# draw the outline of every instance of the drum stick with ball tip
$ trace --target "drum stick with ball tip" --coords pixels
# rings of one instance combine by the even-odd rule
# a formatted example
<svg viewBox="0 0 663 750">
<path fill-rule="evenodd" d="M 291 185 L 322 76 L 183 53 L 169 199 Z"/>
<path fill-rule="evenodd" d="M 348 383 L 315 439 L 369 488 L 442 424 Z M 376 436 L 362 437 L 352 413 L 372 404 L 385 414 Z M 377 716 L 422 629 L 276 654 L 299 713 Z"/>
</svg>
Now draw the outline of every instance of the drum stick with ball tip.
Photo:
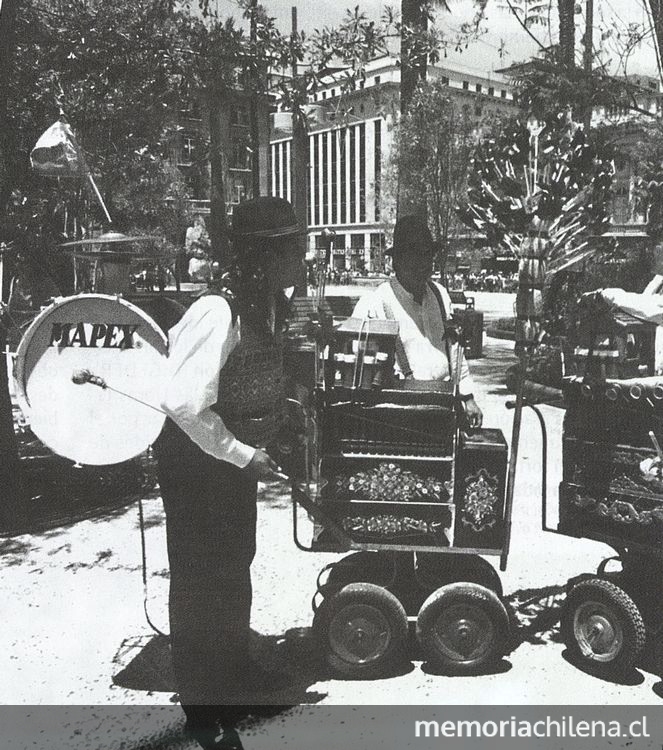
<svg viewBox="0 0 663 750">
<path fill-rule="evenodd" d="M 663 452 L 654 432 L 651 429 L 649 432 L 650 439 L 651 439 L 657 453 L 659 459 L 663 464 Z"/>
<path fill-rule="evenodd" d="M 73 371 L 71 378 L 73 383 L 80 385 L 87 383 L 96 385 L 105 390 L 109 390 L 120 395 L 130 399 L 142 405 L 160 413 L 165 414 L 163 410 L 132 395 L 109 386 L 104 379 L 92 373 L 87 369 L 78 369 Z"/>
</svg>

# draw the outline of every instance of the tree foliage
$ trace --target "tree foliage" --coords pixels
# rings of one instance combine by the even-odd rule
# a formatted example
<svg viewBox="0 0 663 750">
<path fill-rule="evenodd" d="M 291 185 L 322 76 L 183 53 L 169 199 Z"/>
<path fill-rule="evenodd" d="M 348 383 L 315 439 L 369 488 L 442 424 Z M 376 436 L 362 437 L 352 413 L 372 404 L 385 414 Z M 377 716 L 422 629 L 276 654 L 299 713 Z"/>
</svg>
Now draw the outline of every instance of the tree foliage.
<svg viewBox="0 0 663 750">
<path fill-rule="evenodd" d="M 477 132 L 468 113 L 462 109 L 457 99 L 450 95 L 448 86 L 438 80 L 421 84 L 416 90 L 408 111 L 401 119 L 396 131 L 395 146 L 392 156 L 392 162 L 398 175 L 399 193 L 407 204 L 425 203 L 427 214 L 435 239 L 439 241 L 441 249 L 439 263 L 443 268 L 448 248 L 448 240 L 456 233 L 458 226 L 455 209 L 467 187 L 467 167 L 476 144 Z"/>
<path fill-rule="evenodd" d="M 18 20 L 17 74 L 12 82 L 9 124 L 15 147 L 12 167 L 14 186 L 26 194 L 41 193 L 44 179 L 31 174 L 28 155 L 38 136 L 63 111 L 75 129 L 90 168 L 97 178 L 117 226 L 152 226 L 155 219 L 150 193 L 162 191 L 167 181 L 164 170 L 168 147 L 170 125 L 179 100 L 179 89 L 173 84 L 183 65 L 182 43 L 183 15 L 174 10 L 174 3 L 163 0 L 109 0 L 103 3 L 91 3 L 84 0 L 66 0 L 50 7 L 36 0 L 21 4 Z M 144 195 L 149 205 L 144 208 L 138 198 Z"/>
</svg>

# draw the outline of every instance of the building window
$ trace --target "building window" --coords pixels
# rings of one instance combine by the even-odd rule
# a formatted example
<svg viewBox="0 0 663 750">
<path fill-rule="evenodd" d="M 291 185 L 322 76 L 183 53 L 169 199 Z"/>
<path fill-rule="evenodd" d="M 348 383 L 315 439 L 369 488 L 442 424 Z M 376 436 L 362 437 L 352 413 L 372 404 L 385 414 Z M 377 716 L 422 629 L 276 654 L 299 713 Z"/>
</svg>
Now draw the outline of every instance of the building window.
<svg viewBox="0 0 663 750">
<path fill-rule="evenodd" d="M 381 180 L 382 156 L 382 119 L 374 120 L 374 177 L 375 185 L 374 189 L 375 199 L 375 220 L 379 221 L 381 217 L 381 189 L 382 185 Z"/>
<path fill-rule="evenodd" d="M 308 222 L 309 226 L 314 224 L 313 217 L 313 209 L 312 205 L 313 201 L 313 180 L 314 170 L 312 150 L 312 139 L 310 135 L 308 138 L 309 156 L 309 167 L 307 171 L 307 196 L 308 218 Z"/>
<path fill-rule="evenodd" d="M 468 90 L 469 88 L 469 82 L 467 81 L 462 81 L 462 87 L 464 90 Z"/>
<path fill-rule="evenodd" d="M 359 168 L 360 172 L 359 177 L 359 222 L 366 222 L 366 128 L 365 123 L 359 124 Z"/>
<path fill-rule="evenodd" d="M 333 98 L 336 96 L 336 91 L 333 87 L 330 92 L 330 97 Z"/>
<path fill-rule="evenodd" d="M 506 99 L 507 97 L 507 91 L 503 89 L 501 91 L 501 98 Z"/>
<path fill-rule="evenodd" d="M 230 162 L 229 167 L 232 169 L 237 169 L 241 170 L 250 169 L 249 152 L 244 139 L 233 140 L 231 145 Z"/>
<path fill-rule="evenodd" d="M 482 85 L 480 84 L 476 84 L 475 89 L 477 93 L 481 93 L 482 91 Z"/>
<path fill-rule="evenodd" d="M 353 251 L 364 250 L 364 234 L 359 234 L 355 233 L 350 235 L 350 246 Z"/>
<path fill-rule="evenodd" d="M 334 226 L 338 221 L 338 178 L 337 174 L 338 158 L 338 149 L 339 131 L 333 131 L 330 133 L 331 145 L 331 222 Z"/>
<path fill-rule="evenodd" d="M 494 87 L 489 87 L 488 90 L 488 95 L 493 96 L 495 95 L 495 91 Z"/>
<path fill-rule="evenodd" d="M 370 245 L 371 249 L 380 249 L 384 247 L 384 235 L 381 233 L 370 233 Z"/>
<path fill-rule="evenodd" d="M 236 104 L 231 108 L 230 117 L 230 124 L 234 126 L 240 126 L 249 127 L 249 117 L 247 104 Z"/>
<path fill-rule="evenodd" d="M 329 174 L 328 143 L 329 133 L 326 132 L 322 134 L 322 210 L 321 223 L 324 224 L 329 222 L 329 186 L 328 182 Z"/>
<path fill-rule="evenodd" d="M 347 186 L 346 181 L 347 177 L 346 173 L 347 169 L 347 152 L 348 130 L 344 128 L 340 136 L 340 219 L 341 223 L 347 223 Z"/>
<path fill-rule="evenodd" d="M 320 177 L 322 173 L 323 156 L 322 147 L 322 135 L 318 134 L 315 138 L 315 155 L 317 162 L 317 168 L 315 171 L 315 183 L 318 196 L 317 201 L 318 218 L 317 219 L 316 224 L 324 224 L 324 217 L 322 205 L 322 186 L 320 183 Z"/>
<path fill-rule="evenodd" d="M 364 89 L 365 85 L 365 80 L 362 78 L 359 82 L 359 89 Z"/>
<path fill-rule="evenodd" d="M 194 162 L 195 138 L 191 135 L 184 135 L 182 138 L 181 161 L 182 164 L 190 164 Z"/>
<path fill-rule="evenodd" d="M 357 130 L 356 126 L 351 128 L 350 127 L 349 138 L 349 188 L 350 194 L 348 223 L 352 223 L 356 222 L 356 159 L 355 149 Z"/>
<path fill-rule="evenodd" d="M 247 181 L 247 178 L 243 175 L 233 175 L 232 180 L 230 202 L 233 204 L 237 204 L 247 199 L 249 192 Z"/>
<path fill-rule="evenodd" d="M 449 83 L 449 78 L 446 76 L 441 76 L 440 78 L 441 82 L 445 85 L 448 85 Z"/>
<path fill-rule="evenodd" d="M 327 93 L 326 91 L 322 91 L 322 98 L 324 101 L 327 97 Z"/>
<path fill-rule="evenodd" d="M 381 81 L 381 77 L 379 76 L 375 76 L 374 81 L 374 85 L 379 85 Z"/>
</svg>

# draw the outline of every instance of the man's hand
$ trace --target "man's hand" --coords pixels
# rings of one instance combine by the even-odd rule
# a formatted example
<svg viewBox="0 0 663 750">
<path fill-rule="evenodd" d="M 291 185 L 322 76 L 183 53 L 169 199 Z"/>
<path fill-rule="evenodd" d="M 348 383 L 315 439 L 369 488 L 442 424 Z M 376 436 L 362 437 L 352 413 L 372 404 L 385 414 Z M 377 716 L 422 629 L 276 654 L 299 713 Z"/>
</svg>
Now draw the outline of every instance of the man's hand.
<svg viewBox="0 0 663 750">
<path fill-rule="evenodd" d="M 481 427 L 483 419 L 483 415 L 481 410 L 473 397 L 464 403 L 466 421 L 469 428 L 472 429 L 478 429 Z"/>
<path fill-rule="evenodd" d="M 264 450 L 256 449 L 253 457 L 249 463 L 243 470 L 250 478 L 259 481 L 263 481 L 279 479 L 287 479 L 287 475 L 283 474 L 280 468 Z"/>
</svg>

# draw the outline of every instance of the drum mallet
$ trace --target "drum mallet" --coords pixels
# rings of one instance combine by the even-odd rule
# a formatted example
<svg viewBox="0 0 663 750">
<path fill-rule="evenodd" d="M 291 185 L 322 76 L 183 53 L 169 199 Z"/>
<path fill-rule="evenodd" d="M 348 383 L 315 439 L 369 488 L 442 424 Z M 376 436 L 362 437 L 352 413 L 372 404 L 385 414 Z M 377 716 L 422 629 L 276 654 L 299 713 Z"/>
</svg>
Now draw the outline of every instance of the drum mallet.
<svg viewBox="0 0 663 750">
<path fill-rule="evenodd" d="M 109 386 L 103 378 L 92 373 L 87 369 L 79 369 L 73 371 L 71 379 L 73 383 L 80 385 L 88 383 L 98 386 L 104 390 L 109 390 L 139 403 L 162 414 L 166 414 L 163 410 L 132 395 Z"/>
</svg>

